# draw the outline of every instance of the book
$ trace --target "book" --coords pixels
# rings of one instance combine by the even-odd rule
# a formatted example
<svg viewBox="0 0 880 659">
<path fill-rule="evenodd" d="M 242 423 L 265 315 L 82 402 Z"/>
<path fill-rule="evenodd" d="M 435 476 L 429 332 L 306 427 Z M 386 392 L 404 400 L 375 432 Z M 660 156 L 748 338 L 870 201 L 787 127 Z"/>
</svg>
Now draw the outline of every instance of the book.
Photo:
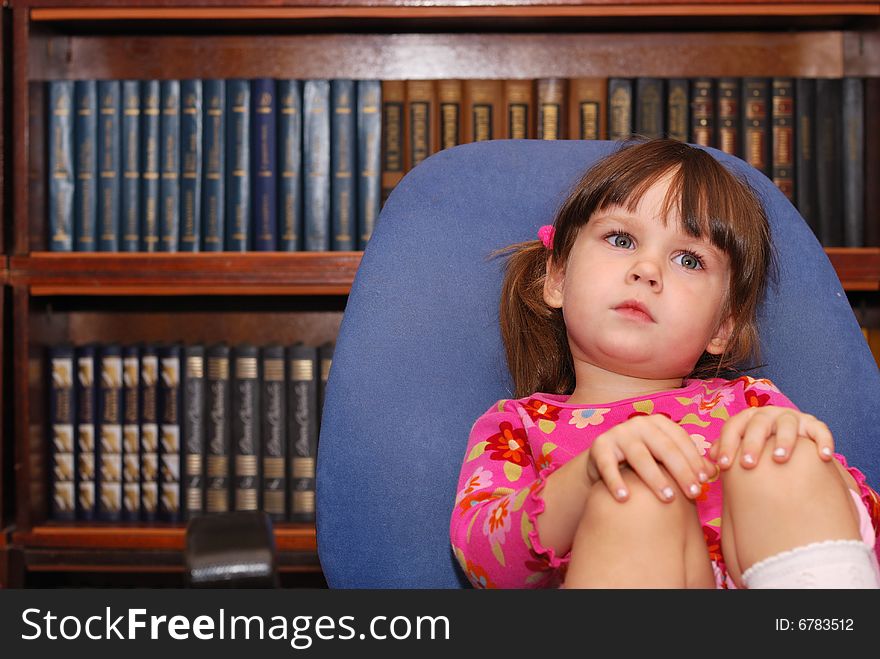
<svg viewBox="0 0 880 659">
<path fill-rule="evenodd" d="M 536 103 L 534 81 L 526 79 L 510 79 L 504 81 L 504 95 L 505 137 L 511 139 L 533 139 L 536 134 Z"/>
<path fill-rule="evenodd" d="M 231 405 L 232 421 L 231 426 L 234 461 L 233 466 L 234 507 L 237 511 L 260 510 L 260 471 L 259 458 L 261 451 L 259 413 L 260 408 L 259 363 L 258 349 L 251 345 L 238 345 L 233 352 L 232 397 Z"/>
<path fill-rule="evenodd" d="M 350 79 L 334 79 L 330 85 L 330 169 L 332 173 L 330 180 L 330 207 L 332 235 L 330 248 L 335 251 L 354 251 L 357 241 L 357 182 L 356 178 L 357 166 L 357 130 L 356 126 L 357 106 L 354 81 Z"/>
<path fill-rule="evenodd" d="M 742 101 L 741 105 L 742 119 L 742 159 L 766 175 L 771 177 L 770 164 L 770 89 L 769 80 L 765 78 L 746 77 L 742 79 Z"/>
<path fill-rule="evenodd" d="M 188 345 L 183 349 L 184 373 L 182 403 L 182 430 L 183 472 L 182 476 L 184 512 L 183 517 L 188 520 L 203 513 L 205 509 L 205 481 L 204 477 L 205 445 L 205 350 L 203 345 Z"/>
<path fill-rule="evenodd" d="M 357 85 L 357 117 L 356 121 L 358 141 L 357 152 L 358 181 L 357 196 L 357 249 L 364 250 L 371 236 L 381 208 L 381 109 L 381 82 L 377 80 L 358 80 Z"/>
<path fill-rule="evenodd" d="M 120 195 L 120 247 L 123 252 L 136 252 L 140 250 L 140 225 L 141 205 L 140 200 L 141 174 L 140 170 L 141 126 L 141 86 L 138 80 L 123 80 L 121 84 L 121 103 L 122 107 L 121 126 L 121 167 L 122 171 Z"/>
<path fill-rule="evenodd" d="M 322 418 L 326 389 L 329 378 L 335 346 L 335 342 L 329 341 L 322 344 L 318 347 L 319 371 L 318 396 L 318 419 L 319 427 Z"/>
<path fill-rule="evenodd" d="M 49 121 L 47 141 L 48 203 L 48 221 L 49 249 L 53 251 L 68 252 L 73 250 L 74 214 L 74 196 L 75 180 L 73 139 L 74 119 L 72 115 L 74 107 L 74 81 L 58 80 L 47 81 L 48 93 L 48 105 L 47 110 Z"/>
<path fill-rule="evenodd" d="M 331 246 L 330 169 L 330 86 L 329 80 L 308 80 L 304 82 L 303 95 L 303 144 L 304 174 L 304 247 L 306 251 L 329 251 Z"/>
<path fill-rule="evenodd" d="M 606 107 L 608 96 L 607 78 L 598 77 L 580 77 L 569 80 L 569 109 L 568 124 L 571 139 L 590 140 L 607 139 L 607 111 Z"/>
<path fill-rule="evenodd" d="M 724 77 L 716 80 L 717 136 L 717 145 L 720 150 L 738 157 L 742 152 L 741 136 L 742 118 L 740 108 L 740 102 L 742 94 L 740 78 Z"/>
<path fill-rule="evenodd" d="M 51 457 L 50 516 L 54 520 L 71 521 L 76 518 L 75 472 L 76 458 L 74 433 L 76 428 L 74 382 L 74 351 L 71 345 L 57 345 L 49 348 L 47 358 L 48 365 L 49 399 L 49 448 Z"/>
<path fill-rule="evenodd" d="M 159 505 L 159 412 L 158 408 L 159 386 L 159 363 L 156 345 L 148 344 L 141 349 L 140 376 L 141 412 L 141 517 L 142 521 L 154 521 L 158 519 Z"/>
<path fill-rule="evenodd" d="M 539 78 L 537 82 L 537 128 L 536 133 L 537 139 L 550 140 L 567 139 L 566 115 L 564 111 L 566 107 L 566 95 L 567 81 L 562 78 Z"/>
<path fill-rule="evenodd" d="M 226 93 L 226 82 L 221 79 L 205 79 L 203 83 L 203 138 L 202 189 L 203 199 L 201 204 L 203 220 L 201 250 L 211 252 L 223 251 L 225 243 L 225 189 L 226 173 L 225 169 L 226 155 L 225 149 Z"/>
<path fill-rule="evenodd" d="M 97 191 L 96 187 L 97 171 L 97 85 L 95 80 L 77 80 L 74 84 L 74 160 L 75 164 L 74 221 L 75 251 L 97 251 Z"/>
<path fill-rule="evenodd" d="M 715 105 L 714 101 L 715 93 L 715 79 L 702 77 L 691 80 L 690 88 L 690 142 L 702 146 L 715 147 Z"/>
<path fill-rule="evenodd" d="M 138 345 L 127 345 L 122 348 L 122 380 L 123 419 L 122 434 L 123 456 L 123 492 L 122 519 L 135 522 L 140 519 L 141 499 L 140 483 L 141 467 L 141 435 L 140 431 L 141 417 L 140 384 L 140 350 Z"/>
<path fill-rule="evenodd" d="M 181 154 L 180 137 L 180 117 L 181 101 L 179 80 L 161 80 L 160 85 L 160 101 L 161 105 L 160 126 L 160 187 L 159 216 L 160 250 L 167 252 L 177 252 L 179 248 L 180 220 L 180 158 Z"/>
<path fill-rule="evenodd" d="M 635 82 L 635 133 L 648 138 L 659 138 L 664 135 L 665 127 L 665 108 L 666 104 L 665 83 L 663 79 L 655 77 L 638 77 Z"/>
<path fill-rule="evenodd" d="M 76 374 L 74 398 L 77 406 L 76 423 L 76 491 L 77 495 L 76 518 L 83 521 L 91 521 L 95 519 L 97 510 L 96 497 L 96 396 L 95 370 L 96 346 L 89 344 L 75 348 Z"/>
<path fill-rule="evenodd" d="M 816 102 L 815 145 L 817 201 L 817 220 L 820 241 L 824 247 L 842 246 L 844 237 L 843 226 L 840 214 L 843 206 L 842 119 L 842 81 L 838 79 L 823 79 L 816 79 Z"/>
<path fill-rule="evenodd" d="M 634 129 L 633 106 L 633 80 L 624 78 L 610 78 L 608 82 L 608 122 L 609 140 L 626 140 L 632 135 Z"/>
<path fill-rule="evenodd" d="M 463 98 L 462 81 L 458 79 L 444 79 L 436 81 L 439 110 L 438 122 L 439 126 L 438 149 L 447 149 L 462 143 Z"/>
<path fill-rule="evenodd" d="M 160 88 L 158 80 L 146 80 L 141 83 L 141 147 L 140 151 L 141 165 L 141 221 L 140 226 L 141 252 L 154 252 L 159 250 L 160 163 Z"/>
<path fill-rule="evenodd" d="M 382 204 L 384 204 L 391 192 L 403 177 L 405 170 L 403 155 L 404 151 L 404 106 L 406 97 L 405 81 L 399 80 L 383 80 L 381 84 L 382 90 L 382 184 Z"/>
<path fill-rule="evenodd" d="M 279 249 L 283 251 L 299 251 L 302 247 L 303 216 L 302 199 L 302 87 L 298 80 L 286 79 L 277 81 L 278 114 L 276 127 L 278 143 L 278 213 Z"/>
<path fill-rule="evenodd" d="M 180 233 L 179 250 L 185 252 L 201 252 L 202 234 L 202 173 L 203 161 L 202 148 L 204 140 L 203 133 L 203 85 L 201 79 L 188 79 L 180 81 L 181 106 L 180 129 Z"/>
<path fill-rule="evenodd" d="M 217 344 L 206 348 L 206 398 L 205 421 L 206 481 L 205 504 L 207 513 L 222 513 L 230 510 L 230 491 L 231 422 L 230 349 L 225 344 Z"/>
<path fill-rule="evenodd" d="M 689 141 L 690 127 L 690 81 L 686 78 L 672 78 L 667 80 L 667 121 L 666 130 L 668 137 L 684 142 Z"/>
<path fill-rule="evenodd" d="M 257 251 L 275 251 L 277 247 L 277 182 L 276 101 L 275 80 L 270 78 L 258 78 L 251 81 L 252 118 L 251 149 L 252 213 L 253 235 L 252 248 Z"/>
<path fill-rule="evenodd" d="M 286 440 L 287 434 L 286 407 L 285 355 L 283 346 L 272 345 L 262 348 L 260 352 L 261 366 L 260 416 L 262 423 L 262 493 L 263 509 L 273 520 L 281 521 L 286 519 Z"/>
<path fill-rule="evenodd" d="M 864 178 L 865 182 L 864 215 L 865 219 L 864 230 L 864 246 L 880 246 L 880 187 L 872 183 L 880 180 L 880 125 L 874 121 L 866 121 L 865 126 L 865 161 Z M 864 109 L 880 107 L 880 78 L 865 78 L 864 83 Z"/>
<path fill-rule="evenodd" d="M 504 134 L 503 99 L 503 80 L 468 79 L 463 81 L 463 104 L 464 108 L 463 135 L 463 142 L 468 143 L 501 138 Z"/>
<path fill-rule="evenodd" d="M 406 80 L 406 113 L 404 117 L 404 123 L 406 139 L 404 145 L 404 160 L 406 169 L 409 170 L 417 166 L 425 159 L 437 151 L 437 140 L 439 136 L 437 129 L 437 116 L 438 104 L 434 80 Z"/>
<path fill-rule="evenodd" d="M 856 77 L 847 77 L 842 80 L 842 150 L 841 154 L 843 183 L 843 246 L 848 247 L 861 247 L 865 245 L 864 234 L 865 219 L 864 207 L 865 131 L 864 100 L 864 88 L 863 79 Z"/>
<path fill-rule="evenodd" d="M 319 370 L 318 351 L 316 347 L 298 343 L 286 349 L 288 381 L 287 385 L 288 407 L 288 445 L 290 490 L 289 520 L 296 522 L 310 522 L 315 520 L 315 482 L 318 436 L 318 398 Z"/>
<path fill-rule="evenodd" d="M 242 252 L 250 249 L 251 203 L 251 178 L 250 165 L 251 94 L 250 81 L 242 79 L 227 79 L 226 84 L 226 199 L 225 221 L 226 226 L 225 251 Z"/>
<path fill-rule="evenodd" d="M 120 346 L 116 344 L 105 344 L 100 347 L 98 354 L 97 406 L 98 460 L 99 469 L 97 474 L 98 494 L 98 507 L 97 516 L 100 520 L 113 522 L 122 520 L 123 489 L 122 484 L 123 477 L 122 414 L 122 355 Z"/>
<path fill-rule="evenodd" d="M 182 347 L 178 344 L 162 345 L 157 349 L 160 371 L 158 385 L 159 449 L 159 493 L 158 516 L 163 521 L 175 523 L 181 521 L 181 402 L 181 365 Z"/>
<path fill-rule="evenodd" d="M 121 144 L 121 88 L 118 80 L 103 80 L 97 82 L 98 115 L 97 122 L 97 169 L 98 173 L 97 190 L 97 234 L 99 251 L 119 251 L 120 192 Z"/>
<path fill-rule="evenodd" d="M 796 127 L 794 132 L 795 140 L 795 176 L 797 183 L 795 193 L 795 205 L 818 239 L 820 232 L 818 218 L 818 205 L 816 175 L 815 144 L 816 130 L 815 122 L 816 116 L 816 79 L 798 78 L 795 81 L 795 103 Z"/>
<path fill-rule="evenodd" d="M 771 146 L 771 173 L 773 182 L 790 201 L 794 202 L 795 198 L 794 137 L 794 109 L 795 105 L 794 88 L 794 81 L 790 78 L 773 78 L 772 83 L 771 129 L 772 133 Z"/>
</svg>

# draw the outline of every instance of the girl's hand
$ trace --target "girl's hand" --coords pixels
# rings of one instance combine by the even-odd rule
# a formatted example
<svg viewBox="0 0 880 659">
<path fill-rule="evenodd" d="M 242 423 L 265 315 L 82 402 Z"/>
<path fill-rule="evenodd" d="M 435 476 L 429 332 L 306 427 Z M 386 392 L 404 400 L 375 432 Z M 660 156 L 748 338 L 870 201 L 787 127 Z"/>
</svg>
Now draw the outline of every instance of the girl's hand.
<svg viewBox="0 0 880 659">
<path fill-rule="evenodd" d="M 616 499 L 623 501 L 629 496 L 621 472 L 621 463 L 626 463 L 662 501 L 670 501 L 675 497 L 673 485 L 657 464 L 662 464 L 684 493 L 692 499 L 701 493 L 700 483 L 707 481 L 710 474 L 715 473 L 715 467 L 700 454 L 693 440 L 681 426 L 662 415 L 636 416 L 598 436 L 587 453 L 587 473 L 592 485 L 602 480 Z"/>
<path fill-rule="evenodd" d="M 815 442 L 820 459 L 830 461 L 833 456 L 834 442 L 833 437 L 826 424 L 813 416 L 790 408 L 767 406 L 746 409 L 728 420 L 722 430 L 720 438 L 710 449 L 709 455 L 724 471 L 733 465 L 737 450 L 740 451 L 739 463 L 746 469 L 756 467 L 766 443 L 772 436 L 773 440 L 773 460 L 778 463 L 784 463 L 789 459 L 799 437 L 806 437 Z"/>
</svg>

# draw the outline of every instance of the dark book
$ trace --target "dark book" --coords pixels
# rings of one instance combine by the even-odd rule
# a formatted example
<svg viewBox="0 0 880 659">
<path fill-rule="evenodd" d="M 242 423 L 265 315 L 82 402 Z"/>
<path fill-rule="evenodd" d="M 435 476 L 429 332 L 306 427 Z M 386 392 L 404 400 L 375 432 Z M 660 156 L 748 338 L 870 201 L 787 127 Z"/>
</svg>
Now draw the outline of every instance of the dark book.
<svg viewBox="0 0 880 659">
<path fill-rule="evenodd" d="M 335 251 L 353 251 L 356 246 L 357 197 L 357 182 L 355 178 L 357 167 L 356 110 L 355 85 L 353 80 L 347 79 L 331 80 L 330 93 L 331 124 L 330 141 L 331 150 L 330 165 L 332 176 L 330 183 L 331 203 L 331 225 L 332 231 L 331 248 Z"/>
<path fill-rule="evenodd" d="M 590 140 L 607 139 L 607 113 L 606 106 L 608 98 L 608 86 L 607 79 L 603 77 L 581 77 L 569 79 L 569 112 L 568 123 L 571 139 Z"/>
<path fill-rule="evenodd" d="M 141 447 L 141 436 L 140 429 L 141 419 L 140 362 L 140 346 L 130 345 L 122 348 L 122 379 L 123 419 L 122 434 L 123 456 L 123 495 L 122 516 L 124 520 L 135 521 L 140 520 L 141 498 L 140 485 L 141 463 L 140 453 Z"/>
<path fill-rule="evenodd" d="M 160 237 L 160 251 L 177 252 L 179 248 L 180 228 L 180 159 L 181 152 L 180 137 L 180 119 L 181 101 L 179 80 L 161 80 L 160 87 L 161 114 L 160 119 L 160 198 L 159 215 Z"/>
<path fill-rule="evenodd" d="M 74 157 L 76 182 L 74 192 L 74 231 L 76 251 L 95 251 L 97 247 L 97 96 L 97 84 L 95 80 L 77 80 L 74 84 Z"/>
<path fill-rule="evenodd" d="M 204 140 L 203 133 L 203 85 L 201 79 L 187 79 L 180 82 L 181 100 L 180 141 L 180 237 L 179 250 L 186 252 L 201 252 L 202 228 L 202 171 L 203 163 L 202 148 Z"/>
<path fill-rule="evenodd" d="M 251 219 L 250 125 L 251 121 L 250 114 L 251 97 L 250 81 L 241 79 L 228 79 L 226 83 L 226 210 L 225 214 L 226 228 L 225 247 L 226 251 L 242 252 L 251 248 L 249 243 Z"/>
<path fill-rule="evenodd" d="M 841 217 L 843 203 L 842 122 L 842 79 L 816 79 L 816 113 L 815 136 L 816 178 L 819 237 L 823 247 L 833 247 L 842 246 L 844 237 L 843 224 Z"/>
<path fill-rule="evenodd" d="M 667 121 L 666 130 L 668 137 L 684 142 L 689 141 L 690 121 L 690 84 L 687 78 L 672 78 L 667 81 Z"/>
<path fill-rule="evenodd" d="M 119 80 L 107 80 L 97 82 L 97 92 L 99 113 L 97 123 L 97 147 L 98 179 L 97 188 L 98 202 L 97 219 L 98 251 L 119 251 L 119 234 L 121 180 L 121 92 Z"/>
<path fill-rule="evenodd" d="M 277 167 L 278 175 L 278 224 L 279 240 L 278 249 L 282 251 L 299 251 L 302 247 L 303 216 L 302 197 L 302 86 L 299 80 L 286 79 L 277 81 L 278 113 L 276 126 L 278 145 Z"/>
<path fill-rule="evenodd" d="M 330 84 L 328 80 L 308 80 L 304 82 L 303 95 L 303 130 L 304 188 L 304 250 L 309 251 L 329 251 L 331 246 L 330 169 Z"/>
<path fill-rule="evenodd" d="M 121 103 L 122 107 L 121 126 L 121 165 L 122 173 L 120 195 L 120 245 L 123 252 L 136 252 L 140 250 L 140 216 L 141 212 L 140 195 L 141 182 L 140 177 L 141 86 L 138 80 L 126 80 L 121 82 Z"/>
<path fill-rule="evenodd" d="M 504 134 L 503 99 L 503 80 L 463 80 L 463 105 L 464 109 L 463 136 L 463 142 L 468 143 L 487 140 L 498 139 Z"/>
<path fill-rule="evenodd" d="M 406 171 L 403 157 L 404 149 L 404 107 L 406 98 L 405 93 L 405 81 L 399 80 L 384 80 L 382 86 L 382 204 L 387 199 L 393 189 L 402 178 Z"/>
<path fill-rule="evenodd" d="M 115 344 L 107 344 L 100 347 L 98 362 L 97 411 L 97 430 L 100 440 L 98 444 L 98 472 L 97 476 L 98 498 L 98 519 L 105 521 L 118 521 L 122 520 L 123 496 L 123 465 L 122 424 L 123 420 L 122 407 L 122 354 L 120 346 Z"/>
<path fill-rule="evenodd" d="M 742 159 L 769 177 L 771 176 L 770 145 L 770 83 L 768 79 L 762 78 L 747 77 L 742 79 L 742 101 L 741 105 L 742 119 Z"/>
<path fill-rule="evenodd" d="M 636 79 L 635 106 L 635 132 L 642 136 L 650 138 L 659 138 L 664 135 L 665 121 L 665 112 L 666 97 L 663 79 L 655 77 L 640 77 Z"/>
<path fill-rule="evenodd" d="M 437 123 L 436 115 L 438 110 L 435 81 L 431 80 L 406 80 L 406 113 L 404 118 L 406 139 L 405 144 L 404 161 L 408 171 L 416 166 L 437 150 L 436 139 L 440 134 L 435 135 Z"/>
<path fill-rule="evenodd" d="M 873 183 L 880 180 L 880 124 L 875 121 L 865 121 L 865 169 L 864 178 L 866 182 L 864 203 L 865 209 L 864 240 L 865 246 L 880 247 L 880 186 Z M 865 88 L 865 99 L 864 106 L 866 113 L 869 109 L 880 107 L 880 78 L 866 78 L 864 82 Z M 880 357 L 880 351 L 874 354 Z"/>
<path fill-rule="evenodd" d="M 140 369 L 141 413 L 141 518 L 145 521 L 154 521 L 158 519 L 159 481 L 159 418 L 158 414 L 159 382 L 159 360 L 156 346 L 148 344 L 142 348 Z"/>
<path fill-rule="evenodd" d="M 771 119 L 772 128 L 771 151 L 771 168 L 772 180 L 788 199 L 794 203 L 795 198 L 794 135 L 795 128 L 794 119 L 795 98 L 794 91 L 794 82 L 792 78 L 773 78 L 772 83 L 772 96 Z"/>
<path fill-rule="evenodd" d="M 632 135 L 634 127 L 633 108 L 633 80 L 624 78 L 610 78 L 608 82 L 608 120 L 609 140 L 626 140 Z"/>
<path fill-rule="evenodd" d="M 726 77 L 716 80 L 717 136 L 717 145 L 720 150 L 737 157 L 742 153 L 741 134 L 742 118 L 740 108 L 740 102 L 742 94 L 741 85 L 741 80 L 737 78 Z"/>
<path fill-rule="evenodd" d="M 48 101 L 47 172 L 49 249 L 53 251 L 68 252 L 73 251 L 74 211 L 74 196 L 75 180 L 73 143 L 74 137 L 74 120 L 72 114 L 74 106 L 74 81 L 58 80 L 48 81 Z"/>
<path fill-rule="evenodd" d="M 819 236 L 818 205 L 816 175 L 815 145 L 816 129 L 815 125 L 816 115 L 816 79 L 798 78 L 795 82 L 795 95 L 796 99 L 795 112 L 796 119 L 795 140 L 795 176 L 797 183 L 795 193 L 796 206 L 802 216 L 818 238 Z"/>
<path fill-rule="evenodd" d="M 260 410 L 259 363 L 258 349 L 250 345 L 239 345 L 233 349 L 232 395 L 231 405 L 232 419 L 231 428 L 234 460 L 233 467 L 234 509 L 238 511 L 260 510 L 260 479 L 259 458 L 261 451 L 259 414 Z"/>
<path fill-rule="evenodd" d="M 281 521 L 286 519 L 286 436 L 287 432 L 286 415 L 286 403 L 285 360 L 284 348 L 280 346 L 268 346 L 261 349 L 261 388 L 260 395 L 262 430 L 262 508 L 273 520 Z"/>
<path fill-rule="evenodd" d="M 536 133 L 537 139 L 550 140 L 567 139 L 566 102 L 567 80 L 562 78 L 541 78 L 536 81 L 537 91 L 537 126 Z"/>
<path fill-rule="evenodd" d="M 690 87 L 690 142 L 698 145 L 711 147 L 715 147 L 715 79 L 702 77 L 691 80 Z"/>
<path fill-rule="evenodd" d="M 318 435 L 318 407 L 319 365 L 317 348 L 299 343 L 287 348 L 288 374 L 288 445 L 290 490 L 289 520 L 297 522 L 311 522 L 315 520 L 315 482 Z"/>
<path fill-rule="evenodd" d="M 843 172 L 843 203 L 842 208 L 844 236 L 843 245 L 847 247 L 861 247 L 865 245 L 864 234 L 865 217 L 864 212 L 865 129 L 864 102 L 864 86 L 861 78 L 853 77 L 845 77 L 842 82 L 843 89 L 842 126 L 842 151 L 841 156 Z"/>
<path fill-rule="evenodd" d="M 204 471 L 205 451 L 205 350 L 203 345 L 189 345 L 184 348 L 183 414 L 182 419 L 183 442 L 182 443 L 184 456 L 183 465 L 184 518 L 189 519 L 202 514 L 205 510 L 204 498 L 205 486 Z"/>
<path fill-rule="evenodd" d="M 504 95 L 505 137 L 511 139 L 534 139 L 536 132 L 536 93 L 534 81 L 527 79 L 511 79 L 504 81 Z"/>
<path fill-rule="evenodd" d="M 357 131 L 358 141 L 357 161 L 358 175 L 356 232 L 358 237 L 356 248 L 363 251 L 371 236 L 381 208 L 381 83 L 377 80 L 358 80 L 357 85 Z"/>
<path fill-rule="evenodd" d="M 231 418 L 230 349 L 227 345 L 219 344 L 208 347 L 206 351 L 206 400 L 205 423 L 206 471 L 206 488 L 205 501 L 207 513 L 218 513 L 230 511 L 230 496 Z"/>
<path fill-rule="evenodd" d="M 181 522 L 181 420 L 181 366 L 182 348 L 180 344 L 163 345 L 158 348 L 160 374 L 158 386 L 158 407 L 160 440 L 159 445 L 159 499 L 158 514 L 160 520 L 168 522 Z"/>
<path fill-rule="evenodd" d="M 438 150 L 447 149 L 462 143 L 463 99 L 462 81 L 458 79 L 444 79 L 436 81 L 439 108 L 438 115 Z M 378 93 L 381 93 L 381 87 Z"/>
<path fill-rule="evenodd" d="M 141 217 L 140 228 L 141 252 L 154 252 L 159 250 L 160 166 L 160 85 L 158 80 L 148 80 L 141 83 L 141 147 L 140 151 L 141 169 Z"/>
<path fill-rule="evenodd" d="M 203 180 L 202 184 L 203 194 L 202 211 L 203 221 L 201 250 L 214 252 L 223 251 L 225 239 L 225 137 L 226 97 L 225 80 L 219 79 L 203 80 Z"/>
<path fill-rule="evenodd" d="M 251 131 L 252 213 L 253 235 L 252 248 L 257 251 L 277 251 L 277 184 L 276 99 L 275 80 L 270 78 L 259 78 L 251 81 L 252 121 Z"/>
<path fill-rule="evenodd" d="M 96 387 L 95 379 L 96 365 L 96 348 L 93 344 L 75 348 L 76 367 L 75 398 L 77 411 L 76 416 L 76 491 L 77 495 L 76 516 L 78 520 L 89 521 L 96 519 L 97 506 L 96 501 Z"/>
<path fill-rule="evenodd" d="M 74 385 L 74 350 L 69 344 L 50 347 L 48 351 L 49 413 L 49 449 L 51 458 L 50 493 L 50 517 L 55 520 L 64 521 L 73 521 L 76 517 L 75 472 L 76 459 L 75 442 L 76 412 Z"/>
</svg>

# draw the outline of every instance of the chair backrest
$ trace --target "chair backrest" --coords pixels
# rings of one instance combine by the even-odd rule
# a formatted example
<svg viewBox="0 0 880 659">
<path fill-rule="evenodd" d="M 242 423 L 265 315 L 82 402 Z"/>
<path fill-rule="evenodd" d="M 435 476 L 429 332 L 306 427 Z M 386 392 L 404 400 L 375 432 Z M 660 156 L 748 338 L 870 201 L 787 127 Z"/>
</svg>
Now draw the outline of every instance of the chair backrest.
<svg viewBox="0 0 880 659">
<path fill-rule="evenodd" d="M 472 424 L 495 400 L 512 396 L 498 325 L 498 301 L 503 263 L 488 254 L 511 243 L 535 238 L 538 227 L 547 223 L 580 175 L 596 160 L 616 147 L 610 142 L 510 140 L 468 144 L 435 154 L 409 173 L 391 195 L 382 212 L 353 284 L 336 346 L 325 402 L 319 448 L 317 484 L 318 547 L 324 573 L 331 588 L 456 587 L 466 584 L 449 547 L 448 526 L 464 450 Z M 762 375 L 773 379 L 796 404 L 826 421 L 836 436 L 837 447 L 876 484 L 880 479 L 880 376 L 832 266 L 801 216 L 768 179 L 738 159 L 710 150 L 723 164 L 744 175 L 759 194 L 770 216 L 779 267 L 779 285 L 771 287 L 761 311 Z"/>
</svg>

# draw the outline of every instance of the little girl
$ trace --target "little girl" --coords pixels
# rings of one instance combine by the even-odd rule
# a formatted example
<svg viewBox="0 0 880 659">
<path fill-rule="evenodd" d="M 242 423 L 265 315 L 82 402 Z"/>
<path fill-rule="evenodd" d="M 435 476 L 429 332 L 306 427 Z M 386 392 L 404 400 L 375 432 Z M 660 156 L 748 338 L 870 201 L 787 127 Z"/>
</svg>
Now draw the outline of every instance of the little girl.
<svg viewBox="0 0 880 659">
<path fill-rule="evenodd" d="M 676 141 L 661 139 L 625 145 L 590 169 L 537 240 L 511 246 L 500 305 L 501 329 L 517 398 L 498 402 L 474 423 L 465 455 L 451 525 L 452 548 L 469 579 L 476 587 L 736 587 L 741 588 L 880 587 L 875 541 L 880 521 L 880 498 L 833 447 L 833 439 L 825 423 L 799 410 L 768 379 L 720 377 L 757 356 L 756 314 L 771 264 L 770 231 L 762 206 L 749 187 L 704 151 Z"/>
</svg>

